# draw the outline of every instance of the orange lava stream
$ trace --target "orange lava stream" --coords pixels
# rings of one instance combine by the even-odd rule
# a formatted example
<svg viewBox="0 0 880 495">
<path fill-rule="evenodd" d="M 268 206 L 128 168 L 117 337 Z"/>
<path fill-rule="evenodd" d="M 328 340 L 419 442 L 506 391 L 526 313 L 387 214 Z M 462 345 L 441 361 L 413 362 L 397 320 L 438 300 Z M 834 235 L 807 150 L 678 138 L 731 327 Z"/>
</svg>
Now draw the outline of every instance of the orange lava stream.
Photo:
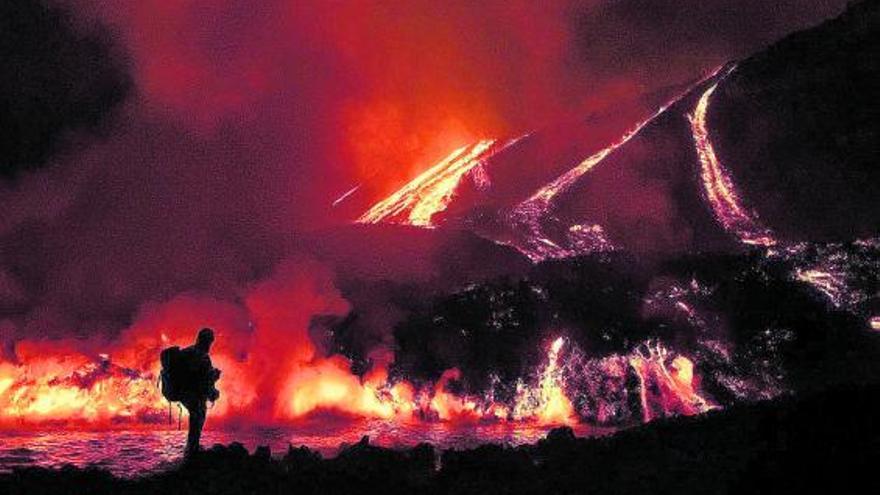
<svg viewBox="0 0 880 495">
<path fill-rule="evenodd" d="M 355 221 L 362 223 L 371 223 L 388 222 L 427 227 L 433 226 L 432 217 L 436 214 L 445 210 L 450 202 L 461 179 L 469 172 L 494 153 L 513 143 L 517 140 L 509 140 L 502 146 L 498 147 L 495 140 L 482 140 L 470 145 L 462 147 L 454 151 L 444 159 L 418 176 L 396 192 L 373 206 Z"/>
<path fill-rule="evenodd" d="M 306 365 L 299 364 L 288 372 L 287 378 L 277 391 L 278 398 L 269 417 L 272 424 L 291 422 L 325 410 L 354 418 L 369 418 L 410 423 L 421 421 L 460 422 L 513 422 L 544 426 L 575 424 L 580 420 L 566 389 L 566 371 L 561 352 L 567 341 L 560 337 L 553 341 L 547 352 L 545 361 L 532 382 L 518 381 L 514 399 L 508 403 L 496 401 L 490 393 L 484 396 L 459 395 L 448 391 L 448 383 L 461 377 L 457 369 L 447 370 L 435 385 L 420 389 L 405 381 L 391 383 L 383 368 L 377 369 L 361 378 L 349 372 L 350 363 L 340 356 L 318 359 Z M 52 356 L 28 357 L 26 363 L 0 363 L 0 428 L 55 427 L 96 428 L 159 428 L 169 420 L 169 405 L 162 397 L 155 381 L 157 369 L 139 371 L 112 363 L 106 354 L 96 361 L 74 352 Z M 641 382 L 642 414 L 645 421 L 672 414 L 697 414 L 712 407 L 695 391 L 693 363 L 680 354 L 670 360 L 664 347 L 648 344 L 648 354 L 638 351 L 620 359 L 629 364 Z M 256 424 L 266 420 L 257 410 L 259 399 L 244 378 L 247 369 L 237 369 L 228 356 L 218 355 L 216 361 L 225 371 L 220 384 L 221 398 L 211 412 L 212 422 L 244 420 Z"/>
<path fill-rule="evenodd" d="M 522 231 L 523 239 L 512 244 L 535 263 L 550 258 L 564 258 L 593 252 L 613 249 L 613 245 L 600 225 L 578 224 L 569 227 L 567 237 L 564 243 L 554 242 L 544 231 L 541 220 L 551 214 L 553 199 L 566 191 L 577 181 L 619 148 L 627 143 L 644 128 L 665 112 L 670 107 L 691 91 L 692 87 L 668 101 L 645 120 L 638 123 L 612 144 L 590 156 L 552 182 L 542 187 L 513 209 L 509 218 L 515 230 Z M 699 81 L 695 86 L 717 74 L 717 70 Z"/>
<path fill-rule="evenodd" d="M 553 342 L 548 356 L 548 365 L 541 375 L 539 384 L 540 400 L 537 415 L 542 423 L 560 423 L 567 424 L 573 422 L 575 418 L 574 408 L 562 387 L 562 380 L 559 373 L 559 353 L 565 342 L 561 336 Z M 517 404 L 516 411 L 527 409 Z"/>
<path fill-rule="evenodd" d="M 701 166 L 701 177 L 707 199 L 717 220 L 727 232 L 731 232 L 744 244 L 764 246 L 771 246 L 777 243 L 770 230 L 759 225 L 754 215 L 743 207 L 729 174 L 720 162 L 708 134 L 707 115 L 710 99 L 721 80 L 708 87 L 699 100 L 693 114 L 689 116 L 692 133 Z M 732 67 L 721 79 L 727 76 L 733 69 Z"/>
<path fill-rule="evenodd" d="M 717 87 L 736 67 L 732 67 L 703 93 L 689 119 L 698 157 L 701 165 L 701 177 L 706 198 L 712 209 L 715 217 L 725 230 L 732 233 L 744 244 L 769 248 L 781 245 L 770 229 L 761 225 L 755 215 L 743 206 L 729 173 L 720 162 L 709 136 L 707 124 L 707 116 L 710 100 Z M 797 267 L 793 274 L 794 279 L 808 284 L 825 296 L 835 308 L 841 308 L 859 296 L 849 285 L 845 269 L 835 268 L 830 257 L 814 267 L 807 268 Z M 787 251 L 796 250 L 797 246 L 783 246 Z M 776 252 L 768 249 L 768 253 Z"/>
<path fill-rule="evenodd" d="M 38 423 L 74 417 L 87 423 L 95 423 L 148 420 L 147 416 L 163 417 L 165 404 L 152 379 L 146 376 L 109 373 L 96 378 L 93 384 L 84 387 L 81 382 L 110 363 L 106 362 L 89 363 L 78 366 L 74 371 L 68 372 L 71 362 L 59 361 L 52 358 L 44 358 L 25 367 L 16 367 L 8 363 L 0 363 L 0 424 Z"/>
<path fill-rule="evenodd" d="M 830 272 L 815 268 L 811 269 L 805 269 L 797 268 L 795 271 L 795 279 L 809 284 L 822 293 L 828 298 L 835 307 L 841 307 L 844 295 L 850 290 L 843 275 Z"/>
<path fill-rule="evenodd" d="M 693 363 L 684 356 L 679 355 L 670 360 L 668 351 L 662 346 L 658 344 L 647 343 L 645 352 L 638 348 L 629 358 L 630 365 L 637 375 L 640 385 L 639 389 L 643 423 L 657 418 L 675 414 L 693 415 L 705 412 L 716 407 L 696 392 L 694 385 Z"/>
<path fill-rule="evenodd" d="M 572 409 L 557 380 L 559 341 L 548 354 L 548 364 L 539 384 L 524 389 L 541 400 L 518 406 L 516 417 L 502 404 L 480 397 L 458 396 L 446 390 L 447 382 L 460 378 L 457 370 L 448 370 L 432 389 L 418 390 L 407 382 L 390 383 L 384 369 L 378 368 L 362 378 L 350 373 L 350 363 L 340 356 L 316 359 L 306 364 L 298 364 L 287 372 L 288 377 L 277 391 L 278 397 L 271 415 L 273 422 L 293 421 L 319 411 L 329 411 L 354 417 L 407 421 L 422 419 L 445 421 L 477 420 L 528 421 L 543 425 L 563 424 L 575 421 Z M 73 350 L 48 356 L 32 357 L 28 351 L 23 363 L 0 362 L 0 428 L 13 428 L 49 424 L 83 427 L 158 426 L 168 420 L 168 405 L 156 385 L 158 363 L 151 370 L 139 370 L 111 363 L 109 356 L 103 355 L 97 361 Z M 225 372 L 219 384 L 223 394 L 210 415 L 217 420 L 248 417 L 258 402 L 251 385 L 246 380 L 248 369 L 237 368 L 228 356 L 220 354 L 214 359 Z M 257 417 L 247 419 L 261 421 Z"/>
</svg>

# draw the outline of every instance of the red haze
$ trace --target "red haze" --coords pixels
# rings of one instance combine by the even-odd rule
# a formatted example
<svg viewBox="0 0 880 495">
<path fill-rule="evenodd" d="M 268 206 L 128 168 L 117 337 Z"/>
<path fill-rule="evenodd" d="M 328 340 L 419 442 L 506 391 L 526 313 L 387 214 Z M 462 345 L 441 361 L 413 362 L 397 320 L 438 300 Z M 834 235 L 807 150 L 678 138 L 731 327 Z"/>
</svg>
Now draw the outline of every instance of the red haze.
<svg viewBox="0 0 880 495">
<path fill-rule="evenodd" d="M 725 2 L 676 2 L 674 7 L 644 2 L 486 2 L 452 1 L 348 2 L 161 0 L 122 2 L 59 0 L 83 30 L 96 23 L 108 26 L 131 73 L 136 88 L 97 141 L 71 133 L 66 151 L 53 156 L 48 167 L 0 185 L 0 337 L 3 341 L 0 376 L 25 363 L 31 387 L 51 386 L 46 376 L 70 376 L 106 352 L 117 367 L 89 369 L 137 385 L 119 397 L 136 399 L 147 392 L 158 349 L 168 343 L 187 343 L 198 326 L 214 325 L 220 333 L 218 360 L 224 371 L 225 415 L 244 410 L 266 418 L 295 415 L 314 405 L 281 403 L 277 398 L 313 387 L 315 375 L 334 381 L 323 401 L 339 408 L 340 397 L 355 397 L 355 407 L 383 417 L 396 412 L 400 405 L 418 402 L 407 389 L 386 390 L 384 403 L 369 401 L 384 380 L 379 369 L 363 383 L 347 371 L 344 359 L 319 355 L 308 337 L 308 320 L 316 314 L 344 314 L 349 307 L 333 286 L 334 273 L 312 262 L 302 261 L 289 241 L 298 231 L 351 220 L 354 212 L 329 205 L 357 182 L 365 185 L 352 200 L 366 204 L 385 195 L 454 148 L 482 137 L 505 137 L 589 113 L 631 110 L 638 97 L 693 78 L 704 70 L 782 34 L 836 12 L 842 2 L 778 4 L 753 0 L 718 9 Z M 50 395 L 37 407 L 52 411 L 53 399 L 77 407 L 89 401 L 69 389 L 58 397 Z M 128 407 L 114 399 L 107 403 L 119 411 Z M 760 19 L 752 28 L 745 19 Z"/>
</svg>

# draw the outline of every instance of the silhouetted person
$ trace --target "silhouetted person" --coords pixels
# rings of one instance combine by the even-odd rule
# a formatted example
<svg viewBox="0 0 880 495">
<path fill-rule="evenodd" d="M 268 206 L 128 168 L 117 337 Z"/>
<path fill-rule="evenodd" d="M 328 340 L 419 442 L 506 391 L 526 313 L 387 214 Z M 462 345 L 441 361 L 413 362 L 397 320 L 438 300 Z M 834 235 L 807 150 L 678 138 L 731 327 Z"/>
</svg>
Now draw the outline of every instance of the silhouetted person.
<svg viewBox="0 0 880 495">
<path fill-rule="evenodd" d="M 215 402 L 219 397 L 219 393 L 214 384 L 219 378 L 221 371 L 213 367 L 209 354 L 210 348 L 214 340 L 214 332 L 209 328 L 204 328 L 199 331 L 195 344 L 183 349 L 176 347 L 166 349 L 161 353 L 163 394 L 170 401 L 180 401 L 189 412 L 189 428 L 185 453 L 188 457 L 198 451 L 201 433 L 206 419 L 207 401 Z"/>
</svg>

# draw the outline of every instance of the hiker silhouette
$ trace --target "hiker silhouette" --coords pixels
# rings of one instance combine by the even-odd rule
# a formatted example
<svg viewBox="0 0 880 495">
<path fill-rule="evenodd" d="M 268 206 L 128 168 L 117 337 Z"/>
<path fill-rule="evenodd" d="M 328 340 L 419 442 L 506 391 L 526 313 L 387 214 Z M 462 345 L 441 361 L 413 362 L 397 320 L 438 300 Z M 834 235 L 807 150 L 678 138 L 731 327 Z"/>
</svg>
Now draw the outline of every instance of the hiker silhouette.
<svg viewBox="0 0 880 495">
<path fill-rule="evenodd" d="M 214 368 L 209 355 L 210 348 L 214 340 L 214 331 L 209 328 L 204 328 L 199 331 L 195 344 L 182 349 L 176 346 L 163 350 L 160 356 L 162 367 L 160 379 L 163 394 L 170 402 L 180 402 L 187 410 L 189 414 L 187 445 L 184 453 L 189 456 L 199 451 L 201 433 L 206 419 L 207 401 L 215 402 L 220 396 L 215 384 L 220 376 L 220 370 Z"/>
</svg>

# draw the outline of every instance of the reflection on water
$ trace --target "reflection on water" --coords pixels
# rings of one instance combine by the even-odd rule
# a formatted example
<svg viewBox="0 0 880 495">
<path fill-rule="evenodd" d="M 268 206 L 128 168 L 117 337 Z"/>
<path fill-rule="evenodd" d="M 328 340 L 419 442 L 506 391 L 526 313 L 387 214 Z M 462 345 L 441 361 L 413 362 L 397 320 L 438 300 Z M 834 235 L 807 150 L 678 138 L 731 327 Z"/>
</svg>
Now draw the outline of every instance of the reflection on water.
<svg viewBox="0 0 880 495">
<path fill-rule="evenodd" d="M 323 421 L 279 428 L 261 428 L 208 430 L 203 434 L 202 445 L 208 446 L 218 443 L 226 444 L 236 441 L 241 442 L 251 451 L 258 445 L 269 445 L 275 454 L 284 454 L 289 444 L 304 445 L 320 452 L 326 457 L 335 455 L 342 444 L 354 444 L 364 435 L 369 435 L 371 444 L 389 447 L 409 447 L 425 441 L 440 449 L 467 448 L 490 442 L 514 445 L 534 442 L 543 437 L 550 428 L 543 426 L 507 423 L 455 425 L 444 423 L 419 423 L 405 424 L 373 420 L 339 422 Z M 93 431 L 0 431 L 0 471 L 7 471 L 17 466 L 59 467 L 68 464 L 82 467 L 89 465 L 99 466 L 121 476 L 136 476 L 174 466 L 180 460 L 185 439 L 186 430 L 169 430 Z M 579 437 L 603 434 L 609 431 L 583 425 L 574 428 Z"/>
</svg>

